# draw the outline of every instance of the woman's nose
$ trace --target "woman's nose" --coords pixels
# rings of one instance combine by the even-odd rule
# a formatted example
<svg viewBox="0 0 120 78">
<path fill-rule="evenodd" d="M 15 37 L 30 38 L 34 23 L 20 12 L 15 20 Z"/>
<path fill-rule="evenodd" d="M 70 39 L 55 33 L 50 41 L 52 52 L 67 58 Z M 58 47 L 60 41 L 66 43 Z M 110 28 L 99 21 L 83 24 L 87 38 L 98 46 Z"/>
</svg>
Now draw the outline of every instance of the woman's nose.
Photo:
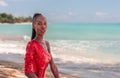
<svg viewBox="0 0 120 78">
<path fill-rule="evenodd" d="M 42 25 L 42 28 L 46 28 L 46 25 Z"/>
</svg>

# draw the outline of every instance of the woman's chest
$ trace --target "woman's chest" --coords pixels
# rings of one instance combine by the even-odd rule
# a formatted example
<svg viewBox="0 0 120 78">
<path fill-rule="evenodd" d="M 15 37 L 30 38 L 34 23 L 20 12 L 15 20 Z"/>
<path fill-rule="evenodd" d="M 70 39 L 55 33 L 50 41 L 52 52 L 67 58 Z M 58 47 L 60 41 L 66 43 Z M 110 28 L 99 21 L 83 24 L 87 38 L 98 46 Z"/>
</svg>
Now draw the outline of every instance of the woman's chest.
<svg viewBox="0 0 120 78">
<path fill-rule="evenodd" d="M 36 50 L 35 55 L 35 57 L 34 57 L 36 61 L 36 62 L 49 63 L 51 59 L 51 57 L 50 53 L 43 49 L 38 47 Z"/>
</svg>

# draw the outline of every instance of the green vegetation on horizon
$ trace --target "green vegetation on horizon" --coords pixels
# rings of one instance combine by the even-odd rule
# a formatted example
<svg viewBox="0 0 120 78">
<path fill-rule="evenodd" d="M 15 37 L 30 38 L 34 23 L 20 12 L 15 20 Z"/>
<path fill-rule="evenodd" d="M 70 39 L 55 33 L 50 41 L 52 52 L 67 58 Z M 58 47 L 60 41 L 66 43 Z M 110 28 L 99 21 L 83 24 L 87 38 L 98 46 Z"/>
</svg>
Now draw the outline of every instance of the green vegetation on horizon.
<svg viewBox="0 0 120 78">
<path fill-rule="evenodd" d="M 4 13 L 0 13 L 0 23 L 19 23 L 28 22 L 32 22 L 32 17 L 31 16 L 27 17 L 16 17 L 11 14 Z"/>
</svg>

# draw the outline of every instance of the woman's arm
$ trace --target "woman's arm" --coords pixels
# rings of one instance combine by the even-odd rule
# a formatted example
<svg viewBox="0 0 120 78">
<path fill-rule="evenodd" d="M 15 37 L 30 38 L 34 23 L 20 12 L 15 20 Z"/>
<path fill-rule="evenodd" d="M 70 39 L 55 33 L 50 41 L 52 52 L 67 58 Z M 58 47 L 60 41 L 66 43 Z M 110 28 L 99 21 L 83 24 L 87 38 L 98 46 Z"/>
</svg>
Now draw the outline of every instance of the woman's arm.
<svg viewBox="0 0 120 78">
<path fill-rule="evenodd" d="M 49 43 L 50 42 L 46 41 L 46 44 L 48 48 L 48 50 L 51 55 L 50 67 L 53 74 L 55 78 L 59 78 L 59 73 L 57 67 L 54 62 L 52 56 Z"/>
<path fill-rule="evenodd" d="M 50 64 L 50 67 L 55 78 L 59 78 L 59 75 L 57 67 L 54 62 L 52 58 Z"/>
<path fill-rule="evenodd" d="M 25 64 L 24 69 L 25 75 L 29 78 L 38 78 L 33 72 L 33 64 L 34 58 L 33 60 L 34 53 L 34 49 L 33 44 L 32 44 L 29 42 L 26 48 L 26 52 L 24 60 L 25 60 Z"/>
</svg>

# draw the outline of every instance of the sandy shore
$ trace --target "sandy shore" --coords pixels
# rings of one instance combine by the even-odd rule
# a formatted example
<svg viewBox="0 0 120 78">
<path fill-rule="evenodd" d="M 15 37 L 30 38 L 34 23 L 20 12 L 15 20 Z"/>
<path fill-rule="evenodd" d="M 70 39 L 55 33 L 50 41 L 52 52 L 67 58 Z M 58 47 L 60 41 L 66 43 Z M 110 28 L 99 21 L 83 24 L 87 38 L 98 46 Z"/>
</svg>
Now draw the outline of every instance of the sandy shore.
<svg viewBox="0 0 120 78">
<path fill-rule="evenodd" d="M 0 78 L 28 78 L 24 75 L 23 70 L 23 65 L 24 67 L 23 63 L 18 63 L 6 61 L 0 60 Z M 60 73 L 60 78 L 76 78 L 78 77 L 74 77 L 63 73 Z M 46 78 L 51 78 L 50 75 L 50 70 L 47 70 L 45 77 Z M 53 78 L 53 77 L 52 76 L 52 78 Z"/>
</svg>

